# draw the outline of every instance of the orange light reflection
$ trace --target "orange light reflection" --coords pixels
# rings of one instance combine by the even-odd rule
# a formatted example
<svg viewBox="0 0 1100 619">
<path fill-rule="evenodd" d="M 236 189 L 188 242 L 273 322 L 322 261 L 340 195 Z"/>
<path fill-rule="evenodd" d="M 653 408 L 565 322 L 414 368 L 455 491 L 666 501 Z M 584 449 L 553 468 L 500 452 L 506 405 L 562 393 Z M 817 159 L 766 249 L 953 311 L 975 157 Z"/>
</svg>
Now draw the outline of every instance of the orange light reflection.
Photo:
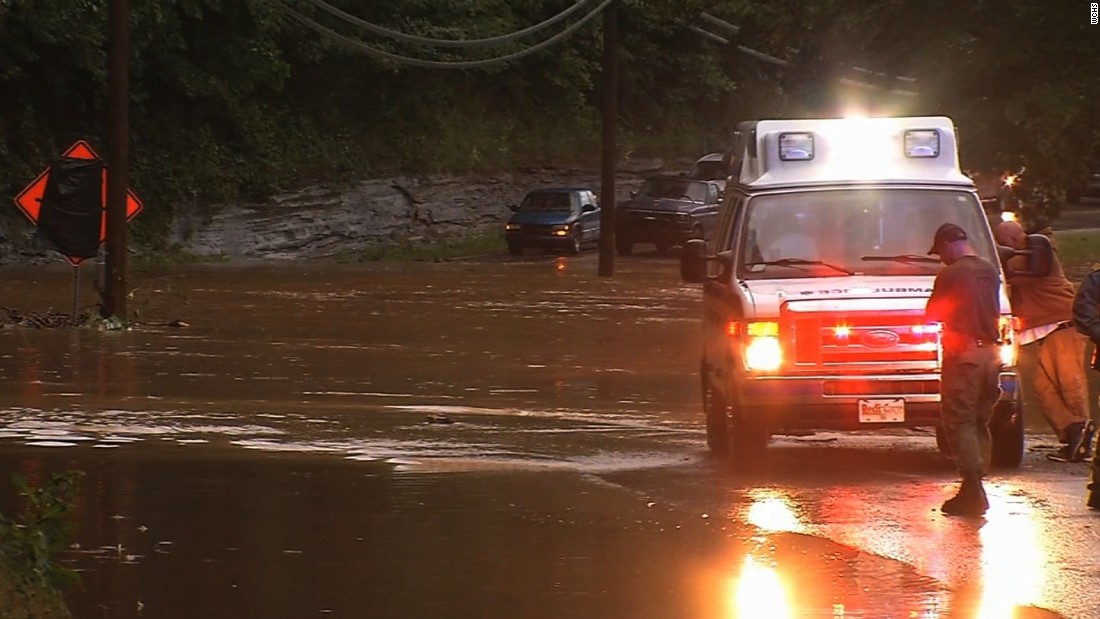
<svg viewBox="0 0 1100 619">
<path fill-rule="evenodd" d="M 1041 599 L 1041 592 L 1045 587 L 1049 566 L 1043 546 L 1043 537 L 1032 506 L 1024 501 L 1010 503 L 1005 499 L 1014 494 L 1011 488 L 986 486 L 991 495 L 991 508 L 980 531 L 983 589 L 977 612 L 973 615 L 977 619 L 1009 619 L 1016 616 L 1017 606 L 1032 604 Z"/>
<path fill-rule="evenodd" d="M 746 557 L 739 576 L 733 584 L 731 605 L 734 619 L 746 619 L 753 618 L 786 619 L 794 617 L 788 598 L 787 588 L 774 567 L 761 564 L 758 559 L 750 555 Z"/>
<path fill-rule="evenodd" d="M 746 511 L 745 518 L 750 524 L 770 532 L 805 532 L 806 528 L 792 502 L 785 494 L 773 489 L 755 489 L 750 494 L 751 502 Z"/>
</svg>

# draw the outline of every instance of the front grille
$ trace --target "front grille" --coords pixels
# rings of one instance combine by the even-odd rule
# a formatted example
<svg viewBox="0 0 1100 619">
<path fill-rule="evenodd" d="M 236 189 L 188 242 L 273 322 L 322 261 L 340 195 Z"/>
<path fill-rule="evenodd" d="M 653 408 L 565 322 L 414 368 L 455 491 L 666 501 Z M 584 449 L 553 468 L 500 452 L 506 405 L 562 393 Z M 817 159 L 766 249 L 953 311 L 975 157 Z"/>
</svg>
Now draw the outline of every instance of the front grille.
<svg viewBox="0 0 1100 619">
<path fill-rule="evenodd" d="M 933 395 L 939 393 L 940 385 L 939 380 L 914 380 L 910 381 L 877 379 L 873 380 L 847 379 L 830 379 L 823 382 L 823 391 L 825 396 L 894 396 Z"/>
<path fill-rule="evenodd" d="M 923 323 L 923 312 L 911 311 L 884 313 L 813 313 L 791 312 L 794 336 L 794 358 L 796 364 L 824 366 L 863 364 L 875 364 L 936 362 L 938 358 L 938 332 L 926 329 Z"/>
<path fill-rule="evenodd" d="M 641 226 L 650 225 L 675 226 L 679 220 L 676 213 L 672 213 L 661 211 L 652 211 L 630 210 L 625 212 L 625 222 L 633 225 L 637 225 Z"/>
<path fill-rule="evenodd" d="M 519 232 L 530 235 L 536 235 L 551 236 L 555 225 L 533 224 L 521 224 Z"/>
</svg>

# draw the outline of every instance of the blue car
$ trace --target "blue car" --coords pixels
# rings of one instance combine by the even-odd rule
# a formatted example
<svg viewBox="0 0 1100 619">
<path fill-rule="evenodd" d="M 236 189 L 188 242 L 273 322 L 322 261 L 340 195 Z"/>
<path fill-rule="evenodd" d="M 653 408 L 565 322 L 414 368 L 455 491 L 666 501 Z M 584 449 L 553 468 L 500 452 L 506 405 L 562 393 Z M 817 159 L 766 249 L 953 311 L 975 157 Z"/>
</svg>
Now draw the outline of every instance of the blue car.
<svg viewBox="0 0 1100 619">
<path fill-rule="evenodd" d="M 583 244 L 600 240 L 600 209 L 597 197 L 592 190 L 585 188 L 558 187 L 534 190 L 527 194 L 521 204 L 509 207 L 514 213 L 506 223 L 505 236 L 509 253 L 513 255 L 520 255 L 529 247 L 548 249 L 563 249 L 572 254 L 580 253 Z"/>
</svg>

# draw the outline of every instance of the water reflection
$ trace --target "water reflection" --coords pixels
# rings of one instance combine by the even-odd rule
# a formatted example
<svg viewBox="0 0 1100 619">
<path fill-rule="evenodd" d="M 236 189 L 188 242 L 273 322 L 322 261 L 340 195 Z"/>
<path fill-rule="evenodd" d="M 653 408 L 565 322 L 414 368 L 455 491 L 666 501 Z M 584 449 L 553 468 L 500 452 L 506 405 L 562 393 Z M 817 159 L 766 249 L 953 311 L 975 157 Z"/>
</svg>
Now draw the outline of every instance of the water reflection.
<svg viewBox="0 0 1100 619">
<path fill-rule="evenodd" d="M 733 588 L 733 614 L 731 619 L 767 618 L 772 619 L 790 619 L 795 616 L 788 600 L 787 587 L 773 565 L 765 565 L 760 558 L 749 555 L 745 559 Z"/>
<path fill-rule="evenodd" d="M 1037 522 L 1034 506 L 1020 499 L 1022 492 L 1010 484 L 1000 483 L 989 488 L 991 508 L 984 523 L 977 532 L 981 549 L 982 592 L 975 618 L 980 619 L 1010 619 L 1015 617 L 1016 606 L 1030 603 L 1037 599 L 1044 588 L 1050 567 L 1049 558 L 1042 547 L 1043 536 Z"/>
<path fill-rule="evenodd" d="M 90 472 L 81 511 L 83 534 L 72 560 L 86 572 L 82 617 L 133 618 L 361 616 L 405 617 L 716 619 L 816 616 L 999 619 L 1015 605 L 1050 596 L 1050 541 L 1042 536 L 1040 509 L 1019 498 L 1028 492 L 1001 481 L 989 489 L 996 505 L 981 528 L 929 513 L 939 503 L 943 465 L 899 467 L 893 445 L 868 448 L 852 463 L 824 447 L 809 456 L 787 453 L 793 473 L 742 487 L 706 456 L 693 369 L 699 363 L 698 290 L 679 285 L 674 261 L 627 261 L 614 280 L 597 278 L 591 256 L 485 264 L 444 264 L 327 272 L 218 269 L 166 276 L 173 285 L 141 285 L 142 315 L 189 319 L 187 330 L 150 325 L 125 333 L 0 331 L 0 464 L 32 475 L 52 467 L 82 466 Z"/>
<path fill-rule="evenodd" d="M 801 522 L 795 507 L 788 494 L 776 489 L 761 489 L 752 489 L 749 493 L 751 500 L 745 515 L 745 520 L 751 524 L 769 532 L 800 532 L 805 530 L 805 526 Z"/>
</svg>

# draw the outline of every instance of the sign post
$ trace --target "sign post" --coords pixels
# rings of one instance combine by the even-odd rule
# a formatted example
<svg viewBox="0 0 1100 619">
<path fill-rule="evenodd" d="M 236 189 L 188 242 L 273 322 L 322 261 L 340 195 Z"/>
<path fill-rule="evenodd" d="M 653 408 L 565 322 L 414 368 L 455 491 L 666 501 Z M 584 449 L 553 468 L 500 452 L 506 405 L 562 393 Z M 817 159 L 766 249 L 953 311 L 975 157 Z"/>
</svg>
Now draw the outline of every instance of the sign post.
<svg viewBox="0 0 1100 619">
<path fill-rule="evenodd" d="M 34 225 L 38 225 L 41 212 L 42 202 L 51 169 L 48 167 L 14 198 L 15 204 Z M 100 159 L 99 155 L 84 140 L 78 140 L 64 152 L 61 156 L 77 159 Z M 106 239 L 107 215 L 106 211 L 107 199 L 107 168 L 103 172 L 101 199 L 101 204 L 103 211 L 100 222 L 99 245 L 102 246 Z M 142 202 L 131 190 L 127 190 L 126 201 L 125 221 L 130 221 L 140 213 L 143 208 Z M 84 258 L 65 255 L 66 260 L 77 270 L 74 276 L 74 307 L 73 318 L 76 319 L 77 301 L 79 289 L 79 268 Z"/>
</svg>

